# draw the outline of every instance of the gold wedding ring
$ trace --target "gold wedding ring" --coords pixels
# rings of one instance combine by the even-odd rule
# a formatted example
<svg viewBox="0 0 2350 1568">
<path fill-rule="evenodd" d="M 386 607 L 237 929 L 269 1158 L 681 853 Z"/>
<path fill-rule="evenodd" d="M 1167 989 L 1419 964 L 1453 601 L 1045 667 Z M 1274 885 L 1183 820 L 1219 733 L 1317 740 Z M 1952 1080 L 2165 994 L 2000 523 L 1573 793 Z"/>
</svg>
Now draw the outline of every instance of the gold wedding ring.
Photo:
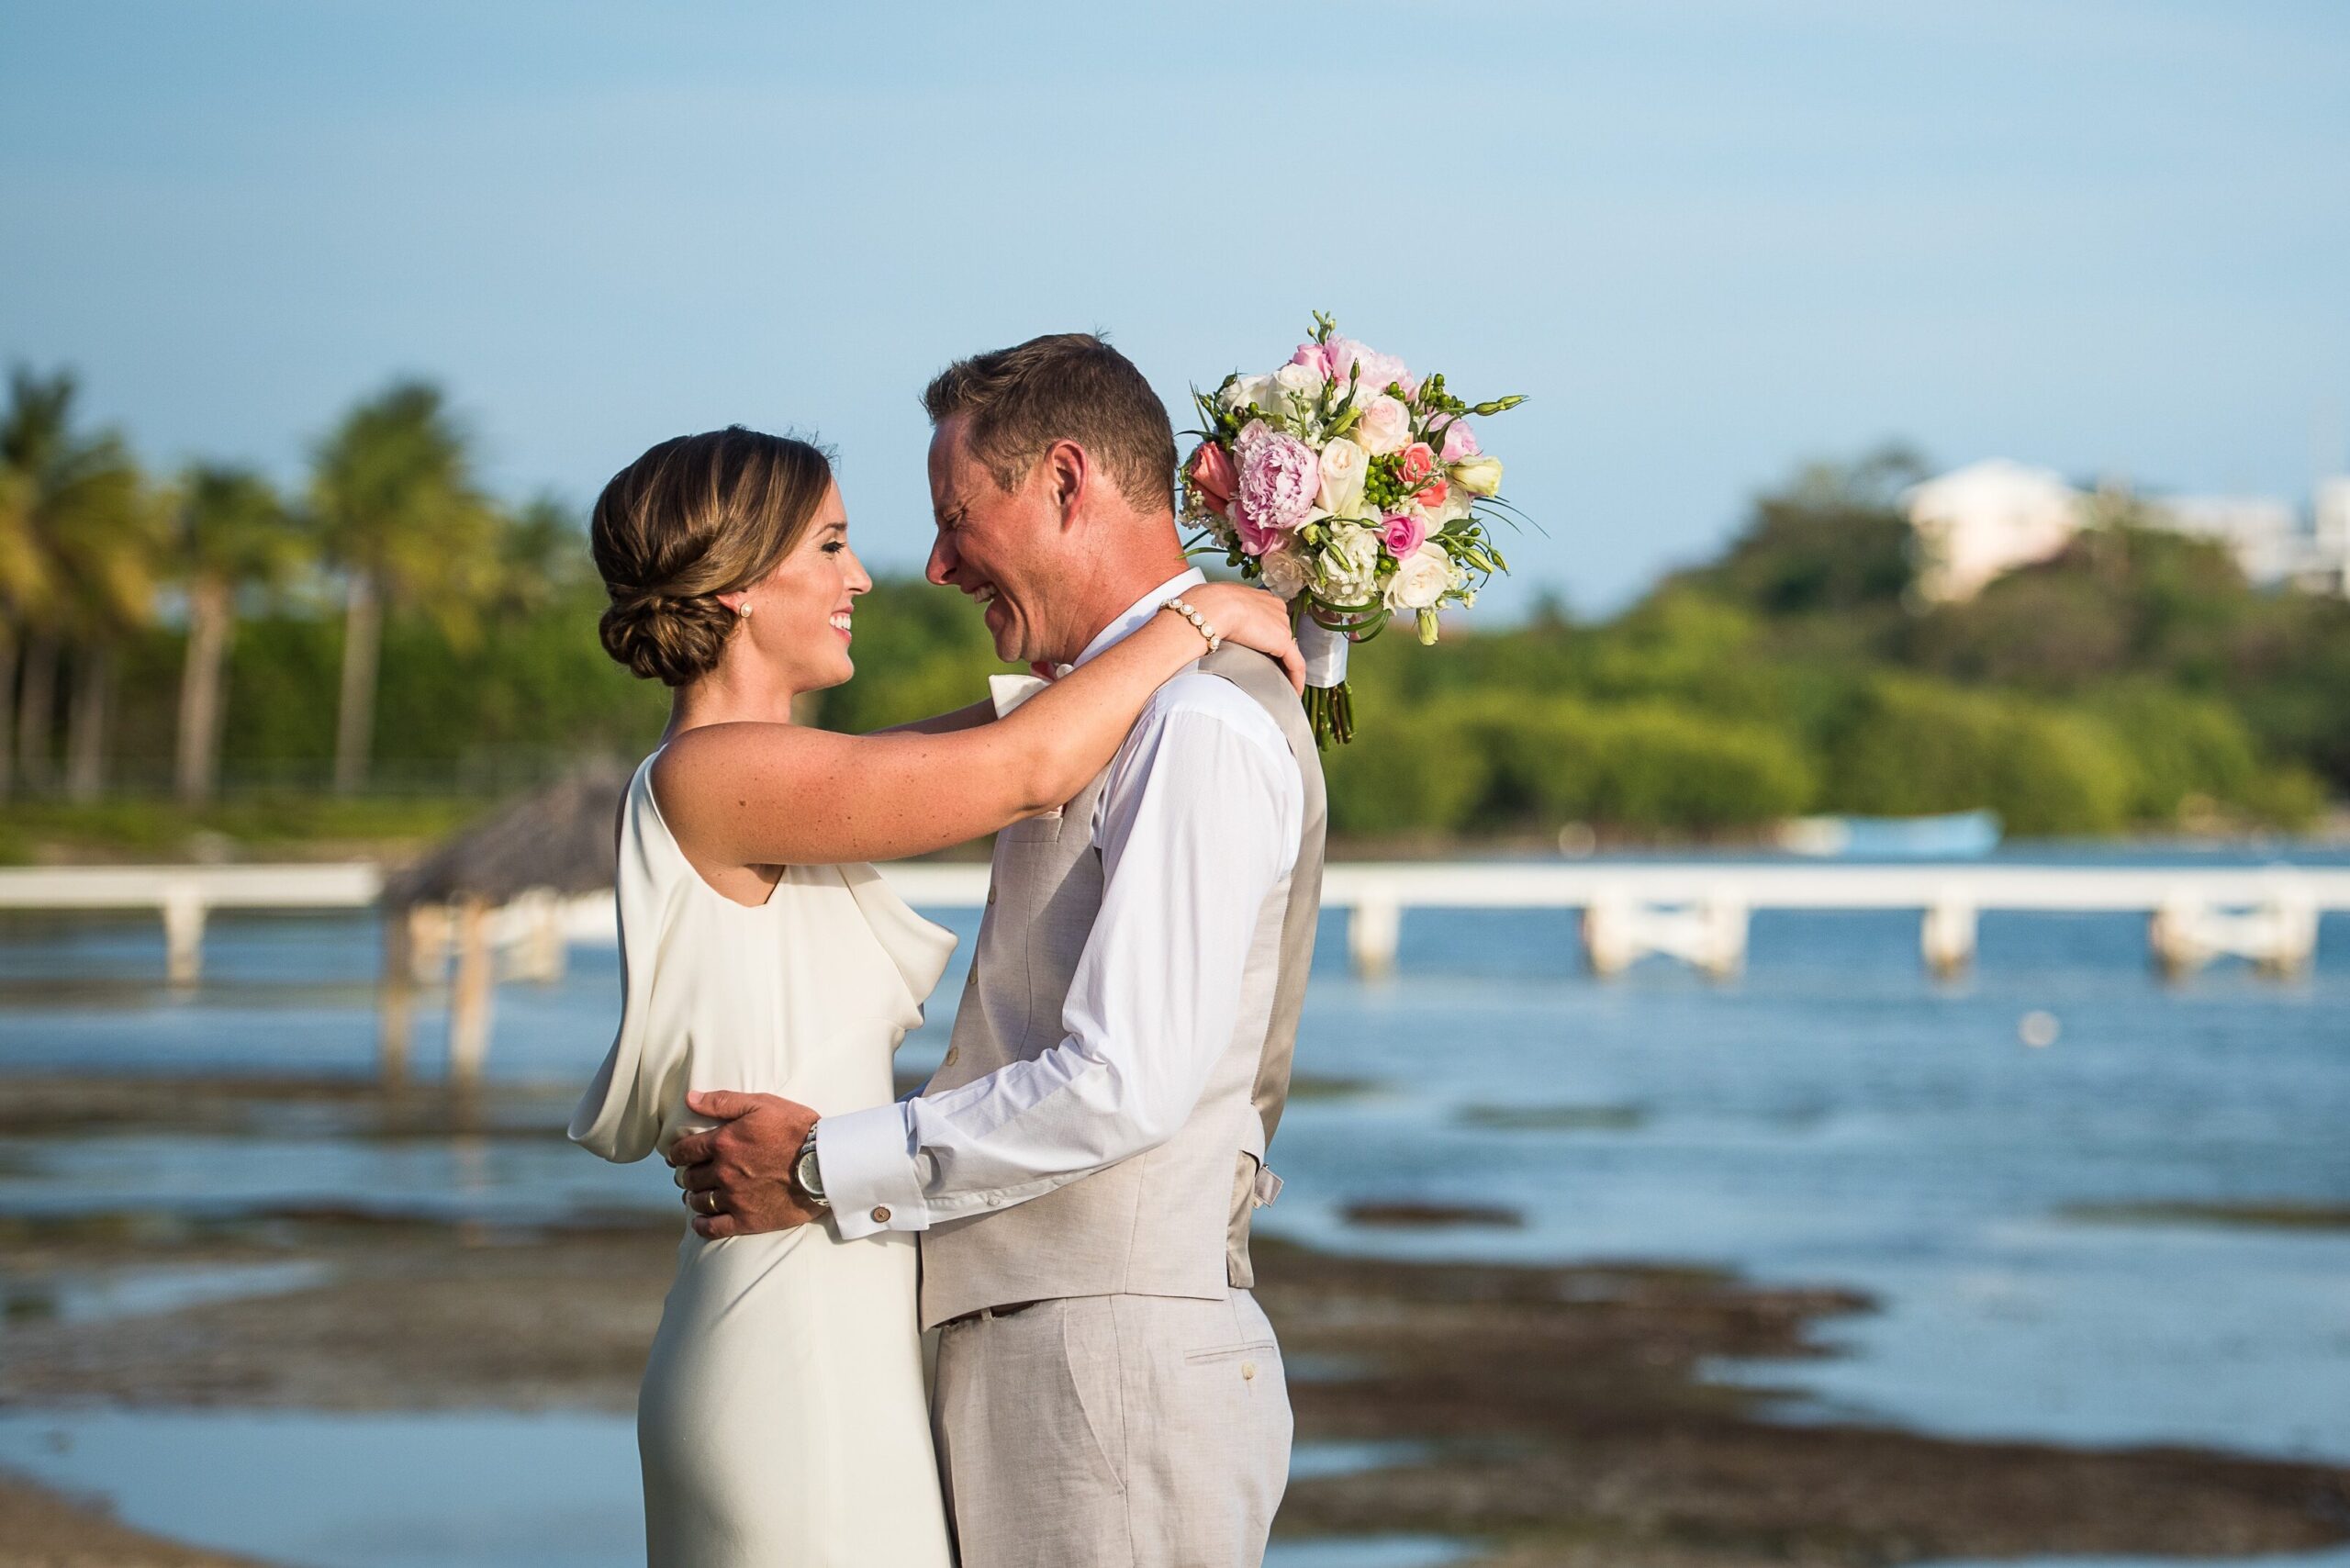
<svg viewBox="0 0 2350 1568">
<path fill-rule="evenodd" d="M 688 1202 L 694 1212 L 706 1216 L 714 1216 L 721 1212 L 716 1193 L 712 1190 L 698 1190 L 690 1195 Z M 704 1199 L 708 1200 L 707 1207 L 702 1204 Z"/>
</svg>

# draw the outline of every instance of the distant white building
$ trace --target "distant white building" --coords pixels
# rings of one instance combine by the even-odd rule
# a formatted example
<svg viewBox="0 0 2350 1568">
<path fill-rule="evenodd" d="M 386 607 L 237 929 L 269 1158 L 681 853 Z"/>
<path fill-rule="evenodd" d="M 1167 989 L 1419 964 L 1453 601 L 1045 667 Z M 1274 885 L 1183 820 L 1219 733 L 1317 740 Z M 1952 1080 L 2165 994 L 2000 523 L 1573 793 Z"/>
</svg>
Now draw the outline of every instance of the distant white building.
<svg viewBox="0 0 2350 1568">
<path fill-rule="evenodd" d="M 1903 497 L 1919 551 L 1919 590 L 1930 600 L 1946 601 L 1970 599 L 1988 582 L 2009 571 L 2055 556 L 2085 524 L 2088 515 L 2087 498 L 2054 472 L 1996 458 L 1978 462 L 1914 486 Z"/>
<path fill-rule="evenodd" d="M 1941 603 L 1969 599 L 1998 576 L 2055 556 L 2093 517 L 2092 498 L 2053 471 L 1990 458 L 1923 482 L 1903 496 L 1919 550 L 1920 593 Z M 2312 528 L 2306 530 L 2291 503 L 2262 497 L 2169 497 L 2144 500 L 2142 521 L 2215 543 L 2227 550 L 2249 582 L 2261 587 L 2286 586 L 2350 597 L 2350 476 L 2321 483 L 2315 497 Z"/>
<path fill-rule="evenodd" d="M 2310 591 L 2330 593 L 2350 599 L 2350 475 L 2326 479 L 2318 487 L 2314 505 L 2312 540 L 2308 560 L 2296 577 L 2297 584 Z"/>
<path fill-rule="evenodd" d="M 2288 502 L 2269 498 L 2210 496 L 2149 498 L 2142 514 L 2144 521 L 2221 545 L 2233 557 L 2248 582 L 2266 588 L 2287 582 L 2306 566 L 2311 540 L 2302 532 L 2297 510 Z"/>
</svg>

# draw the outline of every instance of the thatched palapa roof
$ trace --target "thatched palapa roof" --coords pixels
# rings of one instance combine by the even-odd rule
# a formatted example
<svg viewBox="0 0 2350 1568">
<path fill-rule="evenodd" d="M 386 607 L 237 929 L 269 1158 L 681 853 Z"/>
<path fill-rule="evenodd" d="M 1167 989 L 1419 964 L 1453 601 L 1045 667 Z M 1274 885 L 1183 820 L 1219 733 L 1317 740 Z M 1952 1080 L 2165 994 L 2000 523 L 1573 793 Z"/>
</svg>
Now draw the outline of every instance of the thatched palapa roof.
<svg viewBox="0 0 2350 1568">
<path fill-rule="evenodd" d="M 476 899 L 498 906 L 537 889 L 565 896 L 606 890 L 612 886 L 616 871 L 615 815 L 632 774 L 619 764 L 602 763 L 583 767 L 554 787 L 507 806 L 386 879 L 382 902 L 389 909 Z"/>
</svg>

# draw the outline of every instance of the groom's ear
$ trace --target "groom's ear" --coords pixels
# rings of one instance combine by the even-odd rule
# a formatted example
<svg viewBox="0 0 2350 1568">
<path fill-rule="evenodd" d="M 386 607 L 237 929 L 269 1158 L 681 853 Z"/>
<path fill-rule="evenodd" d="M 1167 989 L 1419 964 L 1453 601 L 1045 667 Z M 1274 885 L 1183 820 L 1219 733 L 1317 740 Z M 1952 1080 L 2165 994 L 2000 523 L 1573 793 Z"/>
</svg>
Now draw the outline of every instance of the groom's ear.
<svg viewBox="0 0 2350 1568">
<path fill-rule="evenodd" d="M 1091 469 L 1091 457 L 1082 445 L 1073 441 L 1061 440 L 1050 443 L 1042 460 L 1050 499 L 1059 516 L 1060 524 L 1066 530 L 1077 524 Z"/>
</svg>

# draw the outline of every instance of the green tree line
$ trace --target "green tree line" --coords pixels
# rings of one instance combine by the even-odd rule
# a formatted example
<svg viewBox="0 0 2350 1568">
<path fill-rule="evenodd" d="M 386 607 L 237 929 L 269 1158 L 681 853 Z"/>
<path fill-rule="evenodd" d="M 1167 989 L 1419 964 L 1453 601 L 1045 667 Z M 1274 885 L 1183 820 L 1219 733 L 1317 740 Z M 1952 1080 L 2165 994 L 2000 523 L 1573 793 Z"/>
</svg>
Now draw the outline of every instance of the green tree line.
<svg viewBox="0 0 2350 1568">
<path fill-rule="evenodd" d="M 1964 605 L 1921 605 L 1897 494 L 1919 466 L 1892 452 L 1846 465 L 1815 465 L 1756 499 L 1742 529 L 1714 562 L 1670 576 L 1622 614 L 1582 623 L 1548 606 L 1514 628 L 1452 625 L 1435 649 L 1391 636 L 1355 650 L 1361 739 L 1328 756 L 1334 826 L 1361 837 L 1550 835 L 1570 823 L 1636 837 L 1738 835 L 1802 812 L 1907 814 L 1990 807 L 2018 834 L 2105 834 L 2153 826 L 2305 823 L 2350 780 L 2350 604 L 2305 594 L 2254 591 L 2219 548 L 2140 524 L 2125 500 L 2055 560 L 2004 577 Z M 502 506 L 481 489 L 466 430 L 434 386 L 406 381 L 363 400 L 316 438 L 302 482 L 281 489 L 254 469 L 212 464 L 151 476 L 118 433 L 77 426 L 71 377 L 17 372 L 0 439 L 0 787 L 28 796 L 296 802 L 321 794 L 487 797 L 542 780 L 585 755 L 638 755 L 660 730 L 666 694 L 612 666 L 594 635 L 602 603 L 576 514 L 550 501 Z M 880 583 L 862 609 L 857 679 L 821 699 L 818 723 L 867 729 L 968 701 L 998 665 L 978 620 L 955 595 L 905 578 Z"/>
</svg>

